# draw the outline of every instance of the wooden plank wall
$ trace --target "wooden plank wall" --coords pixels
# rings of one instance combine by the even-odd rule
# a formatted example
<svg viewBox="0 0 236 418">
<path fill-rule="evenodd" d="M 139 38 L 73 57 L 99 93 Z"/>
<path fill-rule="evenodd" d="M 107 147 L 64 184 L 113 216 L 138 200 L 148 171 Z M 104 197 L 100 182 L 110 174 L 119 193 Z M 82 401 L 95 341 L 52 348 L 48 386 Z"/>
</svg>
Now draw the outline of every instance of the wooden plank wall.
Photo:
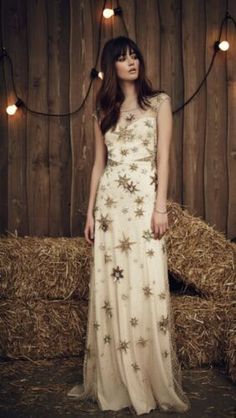
<svg viewBox="0 0 236 418">
<path fill-rule="evenodd" d="M 93 123 L 91 116 L 100 81 L 94 81 L 85 105 L 81 111 L 70 117 L 55 118 L 35 115 L 20 109 L 14 117 L 6 117 L 5 108 L 14 98 L 8 63 L 0 61 L 0 233 L 16 232 L 20 235 L 55 236 L 68 236 L 83 235 L 94 152 Z M 1 20 L 0 41 L 13 59 L 15 79 L 18 94 L 32 108 L 42 112 L 65 113 L 78 108 L 86 94 L 90 81 L 90 71 L 94 64 L 97 52 L 99 23 L 104 0 L 1 0 Z M 199 93 L 187 107 L 174 115 L 174 126 L 170 160 L 170 176 L 168 197 L 186 207 L 192 214 L 200 216 L 229 238 L 236 236 L 236 72 L 236 29 L 229 21 L 228 36 L 231 46 L 227 54 L 218 53 L 211 74 Z M 212 56 L 214 43 L 218 36 L 220 23 L 228 6 L 229 11 L 236 19 L 236 5 L 234 0 L 128 0 L 120 0 L 129 36 L 137 42 L 143 53 L 146 63 L 147 75 L 155 87 L 164 90 L 172 97 L 173 111 L 192 95 L 206 73 Z M 122 21 L 118 16 L 102 21 L 101 48 L 109 38 L 126 34 Z M 107 0 L 107 7 L 116 7 L 116 0 Z"/>
</svg>

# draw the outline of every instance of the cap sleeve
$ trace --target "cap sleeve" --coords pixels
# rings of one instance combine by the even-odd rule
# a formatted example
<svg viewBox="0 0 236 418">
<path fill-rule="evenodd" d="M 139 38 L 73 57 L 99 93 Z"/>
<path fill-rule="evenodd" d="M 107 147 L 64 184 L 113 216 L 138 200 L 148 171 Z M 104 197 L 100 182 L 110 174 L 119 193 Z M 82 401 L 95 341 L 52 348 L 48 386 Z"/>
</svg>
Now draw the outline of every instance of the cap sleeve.
<svg viewBox="0 0 236 418">
<path fill-rule="evenodd" d="M 159 111 L 162 104 L 167 100 L 171 101 L 171 99 L 169 95 L 165 93 L 159 93 L 158 95 L 153 97 L 152 100 L 152 107 L 154 111 L 158 114 Z"/>
</svg>

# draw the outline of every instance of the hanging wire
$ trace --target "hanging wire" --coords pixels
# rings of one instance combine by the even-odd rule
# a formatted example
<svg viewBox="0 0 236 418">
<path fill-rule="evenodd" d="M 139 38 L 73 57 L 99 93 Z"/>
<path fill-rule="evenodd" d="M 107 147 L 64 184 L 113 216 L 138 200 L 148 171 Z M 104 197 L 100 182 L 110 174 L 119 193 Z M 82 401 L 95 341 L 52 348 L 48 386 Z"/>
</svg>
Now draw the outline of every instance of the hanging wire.
<svg viewBox="0 0 236 418">
<path fill-rule="evenodd" d="M 200 90 L 202 86 L 205 82 L 211 70 L 214 63 L 215 58 L 218 51 L 218 50 L 215 46 L 213 53 L 210 64 L 206 73 L 203 79 L 194 93 L 179 107 L 177 109 L 173 111 L 173 114 L 177 113 L 185 107 L 197 94 Z M 221 22 L 218 39 L 218 41 L 219 43 L 222 35 L 222 33 L 224 24 L 226 23 L 228 19 L 231 19 L 234 23 L 236 26 L 236 23 L 233 17 L 227 11 L 224 17 Z"/>
<path fill-rule="evenodd" d="M 1 47 L 0 61 L 5 58 L 8 60 L 10 67 L 11 78 L 13 90 L 15 95 L 17 99 L 17 103 L 25 107 L 27 111 L 33 114 L 41 115 L 46 116 L 61 117 L 70 116 L 75 114 L 79 112 L 83 107 L 85 103 L 90 92 L 91 88 L 94 78 L 92 75 L 98 64 L 99 57 L 101 48 L 101 36 L 103 15 L 103 11 L 105 8 L 107 0 L 104 0 L 100 18 L 98 36 L 98 45 L 96 58 L 94 67 L 91 72 L 91 79 L 89 84 L 88 89 L 82 102 L 74 111 L 63 113 L 50 113 L 37 111 L 32 109 L 18 96 L 14 78 L 14 73 L 13 64 L 11 58 L 7 52 L 5 48 Z M 218 50 L 215 46 L 213 53 L 210 64 L 206 73 L 204 77 L 195 92 L 179 107 L 173 111 L 173 114 L 177 113 L 185 107 L 198 93 L 205 82 L 213 66 L 214 62 Z M 228 19 L 232 21 L 236 28 L 236 21 L 227 10 L 225 15 L 221 22 L 218 39 L 219 44 L 221 38 L 224 25 Z M 128 31 L 123 15 L 119 0 L 117 0 L 117 7 L 121 9 L 121 13 L 119 15 L 123 23 L 124 28 L 126 32 L 127 36 L 129 36 Z"/>
<path fill-rule="evenodd" d="M 0 60 L 5 57 L 8 61 L 10 66 L 10 72 L 11 76 L 12 86 L 15 96 L 17 99 L 16 103 L 17 103 L 25 108 L 28 112 L 33 114 L 45 116 L 60 117 L 65 117 L 73 115 L 79 112 L 83 107 L 86 101 L 91 89 L 94 78 L 92 77 L 91 77 L 87 91 L 84 98 L 82 102 L 74 111 L 63 113 L 50 113 L 37 111 L 32 109 L 18 96 L 14 78 L 14 74 L 13 63 L 11 58 L 7 52 L 5 48 L 2 47 L 1 55 L 0 56 Z M 101 35 L 102 29 L 103 11 L 104 7 L 105 9 L 106 1 L 108 0 L 104 0 L 103 6 L 100 18 L 98 36 L 98 43 L 97 54 L 95 62 L 95 69 L 97 65 L 101 48 Z"/>
</svg>

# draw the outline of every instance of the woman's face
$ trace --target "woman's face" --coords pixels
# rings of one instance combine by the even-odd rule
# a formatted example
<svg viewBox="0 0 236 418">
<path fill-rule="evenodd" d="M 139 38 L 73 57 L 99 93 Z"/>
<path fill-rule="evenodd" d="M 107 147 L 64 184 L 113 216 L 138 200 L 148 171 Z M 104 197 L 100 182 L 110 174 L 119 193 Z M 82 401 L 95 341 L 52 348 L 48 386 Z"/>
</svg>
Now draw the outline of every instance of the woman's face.
<svg viewBox="0 0 236 418">
<path fill-rule="evenodd" d="M 125 56 L 120 55 L 115 63 L 115 65 L 117 76 L 120 80 L 125 81 L 132 81 L 138 78 L 139 72 L 139 59 L 138 59 L 136 54 L 132 51 L 127 50 Z"/>
</svg>

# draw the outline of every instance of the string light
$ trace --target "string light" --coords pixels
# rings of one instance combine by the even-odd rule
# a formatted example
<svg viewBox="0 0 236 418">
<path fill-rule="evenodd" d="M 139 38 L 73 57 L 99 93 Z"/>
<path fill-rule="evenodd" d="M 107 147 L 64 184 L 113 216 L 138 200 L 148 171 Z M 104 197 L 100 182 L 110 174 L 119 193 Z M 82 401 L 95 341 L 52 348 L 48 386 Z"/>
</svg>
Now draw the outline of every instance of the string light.
<svg viewBox="0 0 236 418">
<path fill-rule="evenodd" d="M 120 16 L 123 23 L 124 28 L 127 35 L 129 38 L 128 30 L 126 26 L 125 21 L 123 15 L 122 8 L 120 7 L 119 0 L 117 0 L 117 7 L 113 9 L 105 8 L 107 0 L 104 0 L 100 21 L 98 35 L 98 46 L 96 59 L 94 68 L 91 69 L 90 74 L 91 81 L 90 81 L 87 92 L 81 104 L 78 108 L 73 111 L 65 113 L 49 113 L 37 111 L 30 108 L 27 105 L 17 94 L 14 78 L 13 63 L 5 48 L 1 48 L 0 55 L 0 62 L 5 58 L 7 59 L 10 65 L 11 79 L 12 83 L 13 91 L 17 100 L 14 104 L 7 107 L 6 112 L 10 115 L 14 115 L 20 106 L 24 107 L 28 112 L 39 115 L 46 116 L 52 116 L 57 117 L 70 116 L 75 114 L 80 111 L 83 107 L 86 101 L 90 91 L 92 84 L 93 80 L 97 78 L 103 79 L 103 73 L 96 70 L 100 53 L 101 45 L 101 39 L 102 21 L 103 17 L 107 19 L 111 17 L 116 15 Z M 210 72 L 214 62 L 216 55 L 218 51 L 227 51 L 230 46 L 227 40 L 227 24 L 228 20 L 232 21 L 236 28 L 236 22 L 234 18 L 227 11 L 221 23 L 218 40 L 214 43 L 214 50 L 210 64 L 208 69 L 203 79 L 198 87 L 195 92 L 191 95 L 187 101 L 183 103 L 180 107 L 173 111 L 173 114 L 177 113 L 187 105 L 197 94 L 206 80 Z M 221 40 L 222 31 L 225 24 L 226 24 L 226 39 L 222 41 Z"/>
<path fill-rule="evenodd" d="M 15 114 L 17 110 L 20 106 L 24 105 L 23 101 L 20 99 L 18 99 L 15 104 L 11 105 L 9 105 L 6 109 L 7 114 L 11 116 Z"/>
<path fill-rule="evenodd" d="M 121 15 L 122 13 L 122 8 L 120 7 L 118 7 L 113 9 L 111 8 L 105 8 L 103 11 L 103 17 L 107 19 L 111 18 L 113 16 L 117 15 Z"/>
</svg>

